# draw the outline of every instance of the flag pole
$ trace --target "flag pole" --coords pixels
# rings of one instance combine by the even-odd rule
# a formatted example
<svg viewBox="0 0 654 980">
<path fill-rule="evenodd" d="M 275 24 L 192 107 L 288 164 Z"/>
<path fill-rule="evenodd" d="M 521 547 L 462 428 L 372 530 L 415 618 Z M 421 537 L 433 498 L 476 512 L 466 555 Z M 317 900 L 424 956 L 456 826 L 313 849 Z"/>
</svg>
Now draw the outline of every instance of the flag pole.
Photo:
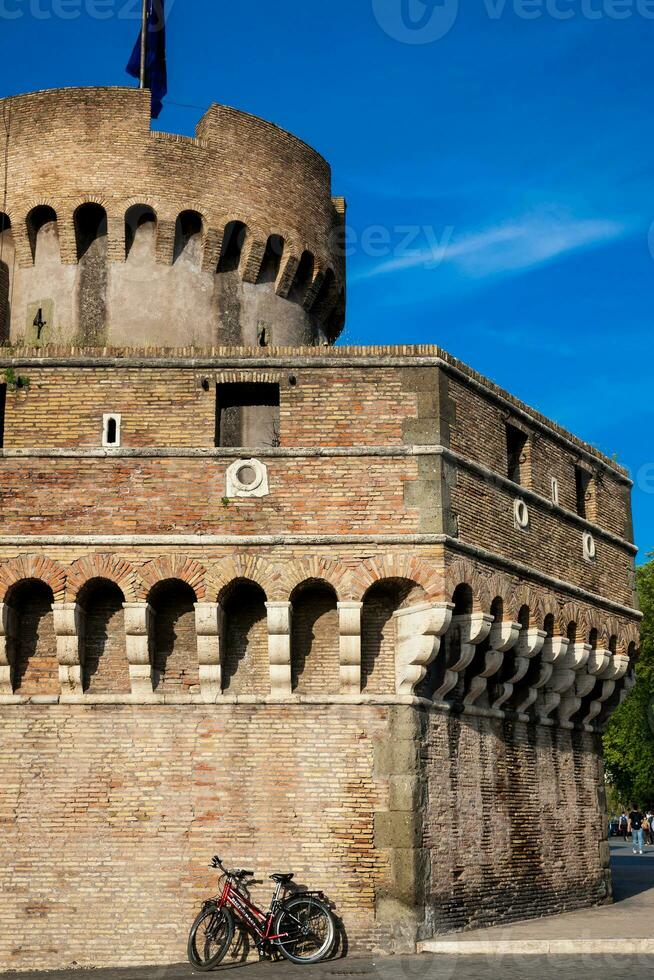
<svg viewBox="0 0 654 980">
<path fill-rule="evenodd" d="M 148 0 L 143 0 L 142 9 L 141 45 L 140 76 L 140 88 L 145 90 L 146 84 L 146 69 L 147 47 L 147 8 Z"/>
</svg>

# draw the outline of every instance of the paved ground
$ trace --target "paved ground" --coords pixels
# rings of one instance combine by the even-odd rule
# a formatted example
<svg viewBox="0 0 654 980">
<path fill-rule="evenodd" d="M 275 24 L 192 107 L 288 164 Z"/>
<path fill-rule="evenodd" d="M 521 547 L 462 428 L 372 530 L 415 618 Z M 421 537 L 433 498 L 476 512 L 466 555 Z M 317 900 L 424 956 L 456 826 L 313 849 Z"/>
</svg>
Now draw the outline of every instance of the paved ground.
<svg viewBox="0 0 654 980">
<path fill-rule="evenodd" d="M 607 977 L 613 980 L 649 980 L 654 972 L 654 955 L 625 955 L 621 950 L 622 940 L 654 940 L 654 848 L 648 849 L 643 857 L 632 855 L 630 846 L 615 841 L 612 846 L 612 860 L 617 903 L 613 905 L 525 922 L 510 926 L 459 934 L 448 938 L 453 947 L 473 949 L 470 944 L 483 940 L 488 950 L 482 955 L 458 956 L 430 953 L 410 957 L 364 958 L 337 959 L 316 967 L 298 967 L 286 962 L 243 963 L 227 961 L 215 972 L 232 975 L 232 980 L 300 980 L 357 980 L 490 980 L 602 980 Z M 0 980 L 186 980 L 198 976 L 186 963 L 178 966 L 141 968 L 0 974 Z M 599 937 L 605 940 L 606 950 L 601 956 L 584 952 L 573 955 L 524 955 L 524 949 L 536 936 L 553 940 L 582 940 L 582 949 L 586 940 Z M 517 951 L 498 953 L 498 941 L 515 941 Z"/>
<path fill-rule="evenodd" d="M 298 967 L 283 962 L 229 966 L 223 966 L 209 976 L 246 980 L 355 980 L 481 980 L 601 980 L 650 980 L 654 966 L 654 957 L 533 957 L 460 957 L 424 955 L 411 957 L 391 957 L 378 960 L 366 959 L 347 959 L 316 967 Z M 2 974 L 4 978 L 19 978 L 23 980 L 187 980 L 204 975 L 195 973 L 186 964 L 178 967 L 41 973 Z"/>
</svg>

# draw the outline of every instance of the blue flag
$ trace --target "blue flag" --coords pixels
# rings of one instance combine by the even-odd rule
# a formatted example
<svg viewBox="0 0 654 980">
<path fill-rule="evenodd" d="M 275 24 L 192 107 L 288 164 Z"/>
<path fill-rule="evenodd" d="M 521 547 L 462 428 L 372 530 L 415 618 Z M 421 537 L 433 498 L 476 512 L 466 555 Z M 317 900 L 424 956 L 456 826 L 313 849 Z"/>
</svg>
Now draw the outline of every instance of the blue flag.
<svg viewBox="0 0 654 980">
<path fill-rule="evenodd" d="M 164 0 L 145 0 L 147 7 L 146 54 L 145 65 L 145 87 L 151 90 L 151 117 L 157 120 L 163 107 L 163 99 L 167 92 L 166 39 Z M 140 80 L 141 58 L 141 31 L 126 69 L 128 74 Z"/>
</svg>

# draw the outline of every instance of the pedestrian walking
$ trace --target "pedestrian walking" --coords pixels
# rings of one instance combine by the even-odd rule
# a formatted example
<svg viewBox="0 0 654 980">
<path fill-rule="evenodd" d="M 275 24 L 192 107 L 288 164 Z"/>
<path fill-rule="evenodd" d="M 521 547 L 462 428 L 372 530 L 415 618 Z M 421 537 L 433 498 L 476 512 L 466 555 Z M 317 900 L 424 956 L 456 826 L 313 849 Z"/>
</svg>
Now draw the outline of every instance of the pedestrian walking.
<svg viewBox="0 0 654 980">
<path fill-rule="evenodd" d="M 634 854 L 643 854 L 644 838 L 643 822 L 645 818 L 643 813 L 637 807 L 634 803 L 628 817 L 628 830 L 632 835 L 632 848 Z"/>
<path fill-rule="evenodd" d="M 623 810 L 619 819 L 619 836 L 626 840 L 628 827 L 628 818 L 626 812 Z"/>
<path fill-rule="evenodd" d="M 648 846 L 652 846 L 654 843 L 654 813 L 651 807 L 647 809 L 645 816 L 645 822 L 643 826 L 645 842 Z"/>
</svg>

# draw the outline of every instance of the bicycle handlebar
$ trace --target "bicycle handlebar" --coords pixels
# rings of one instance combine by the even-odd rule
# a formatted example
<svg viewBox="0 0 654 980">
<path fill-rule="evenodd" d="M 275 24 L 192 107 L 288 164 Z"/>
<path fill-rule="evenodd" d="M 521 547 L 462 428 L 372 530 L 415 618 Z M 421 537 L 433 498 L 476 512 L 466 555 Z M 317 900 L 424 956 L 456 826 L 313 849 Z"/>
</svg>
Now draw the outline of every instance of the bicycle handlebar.
<svg viewBox="0 0 654 980">
<path fill-rule="evenodd" d="M 225 868 L 219 856 L 215 855 L 212 860 L 211 867 L 221 870 L 227 877 L 242 878 L 254 876 L 255 872 L 243 869 L 236 869 L 230 870 Z"/>
</svg>

